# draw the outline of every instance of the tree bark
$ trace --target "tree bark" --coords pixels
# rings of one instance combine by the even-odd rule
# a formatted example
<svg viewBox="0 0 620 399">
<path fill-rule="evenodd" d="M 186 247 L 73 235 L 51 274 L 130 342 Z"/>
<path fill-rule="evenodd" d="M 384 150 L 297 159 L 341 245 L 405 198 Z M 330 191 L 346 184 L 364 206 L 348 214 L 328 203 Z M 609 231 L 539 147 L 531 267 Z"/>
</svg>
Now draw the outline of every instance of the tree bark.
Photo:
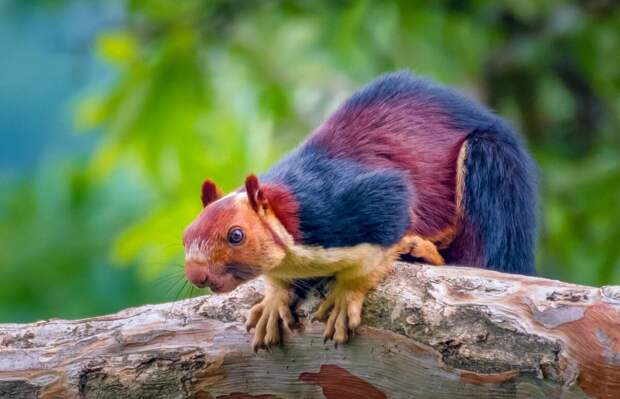
<svg viewBox="0 0 620 399">
<path fill-rule="evenodd" d="M 322 340 L 322 324 L 305 321 L 305 330 L 285 339 L 284 345 L 270 352 L 253 353 L 243 323 L 246 310 L 259 299 L 264 284 L 259 280 L 244 285 L 230 294 L 206 296 L 178 302 L 128 309 L 113 315 L 74 321 L 50 320 L 29 324 L 0 324 L 0 397 L 173 398 L 187 397 L 220 399 L 247 398 L 462 398 L 466 397 L 513 398 L 581 397 L 620 398 L 620 287 L 592 288 L 543 279 L 458 267 L 436 267 L 398 263 L 386 281 L 369 295 L 365 305 L 363 326 L 348 344 L 337 347 Z M 297 310 L 302 317 L 318 304 L 318 298 L 310 298 Z"/>
</svg>

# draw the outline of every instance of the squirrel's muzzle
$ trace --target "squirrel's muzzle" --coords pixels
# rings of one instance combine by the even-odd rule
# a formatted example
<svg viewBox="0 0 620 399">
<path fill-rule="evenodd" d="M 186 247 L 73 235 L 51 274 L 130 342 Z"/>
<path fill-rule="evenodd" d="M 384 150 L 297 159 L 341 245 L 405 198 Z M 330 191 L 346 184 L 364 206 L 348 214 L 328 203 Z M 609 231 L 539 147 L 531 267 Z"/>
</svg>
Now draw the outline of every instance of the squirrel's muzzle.
<svg viewBox="0 0 620 399">
<path fill-rule="evenodd" d="M 186 260 L 185 269 L 187 279 L 194 285 L 200 288 L 208 287 L 212 292 L 217 293 L 230 292 L 241 283 L 230 274 L 224 271 L 219 273 L 214 272 L 209 265 L 199 262 L 191 260 Z"/>
<path fill-rule="evenodd" d="M 195 262 L 189 261 L 186 264 L 186 276 L 189 281 L 196 286 L 200 288 L 204 288 L 209 284 L 207 267 L 200 265 Z"/>
</svg>

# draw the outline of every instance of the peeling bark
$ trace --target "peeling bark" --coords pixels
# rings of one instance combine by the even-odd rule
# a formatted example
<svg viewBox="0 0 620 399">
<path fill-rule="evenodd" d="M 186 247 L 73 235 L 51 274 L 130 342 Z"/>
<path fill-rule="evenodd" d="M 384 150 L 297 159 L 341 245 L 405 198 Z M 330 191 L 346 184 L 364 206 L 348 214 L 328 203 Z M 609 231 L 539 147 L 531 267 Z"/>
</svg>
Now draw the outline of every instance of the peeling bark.
<svg viewBox="0 0 620 399">
<path fill-rule="evenodd" d="M 399 263 L 388 279 L 369 296 L 365 306 L 363 326 L 349 344 L 337 348 L 322 341 L 322 325 L 305 320 L 305 331 L 287 338 L 284 347 L 254 355 L 250 347 L 250 336 L 243 327 L 244 312 L 261 297 L 262 281 L 250 282 L 228 295 L 207 296 L 179 302 L 128 309 L 113 315 L 75 321 L 51 320 L 28 324 L 0 324 L 0 397 L 23 398 L 83 397 L 88 398 L 200 398 L 204 399 L 279 398 L 405 398 L 418 397 L 451 398 L 467 397 L 512 398 L 582 397 L 620 398 L 620 287 L 592 288 L 532 277 L 517 276 L 476 269 L 452 267 L 433 267 Z M 297 310 L 303 317 L 319 303 L 312 297 Z"/>
</svg>

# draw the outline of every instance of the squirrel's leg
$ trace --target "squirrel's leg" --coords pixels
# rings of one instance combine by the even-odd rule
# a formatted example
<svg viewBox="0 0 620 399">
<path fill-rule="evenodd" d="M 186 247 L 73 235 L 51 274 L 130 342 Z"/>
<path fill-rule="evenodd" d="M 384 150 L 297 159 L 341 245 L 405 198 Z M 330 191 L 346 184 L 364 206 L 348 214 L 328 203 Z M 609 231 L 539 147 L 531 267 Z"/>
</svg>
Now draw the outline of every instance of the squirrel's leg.
<svg viewBox="0 0 620 399">
<path fill-rule="evenodd" d="M 349 337 L 349 331 L 353 331 L 360 325 L 361 319 L 362 306 L 367 292 L 378 284 L 391 269 L 393 261 L 391 258 L 383 261 L 369 273 L 361 273 L 363 267 L 348 269 L 335 274 L 335 283 L 327 297 L 313 316 L 313 320 L 317 320 L 326 322 L 324 333 L 325 341 L 333 339 L 336 344 L 345 343 Z"/>
<path fill-rule="evenodd" d="M 408 253 L 415 257 L 423 259 L 431 265 L 442 265 L 446 263 L 434 243 L 419 236 L 413 235 L 405 235 L 398 244 L 398 248 L 399 253 L 404 254 Z"/>
<path fill-rule="evenodd" d="M 280 344 L 281 340 L 281 326 L 290 332 L 295 325 L 295 320 L 291 313 L 289 305 L 292 298 L 289 282 L 287 281 L 265 277 L 267 285 L 263 300 L 252 307 L 247 315 L 246 326 L 248 333 L 253 327 L 255 330 L 252 346 L 255 352 L 262 348 L 270 351 L 272 345 Z"/>
</svg>

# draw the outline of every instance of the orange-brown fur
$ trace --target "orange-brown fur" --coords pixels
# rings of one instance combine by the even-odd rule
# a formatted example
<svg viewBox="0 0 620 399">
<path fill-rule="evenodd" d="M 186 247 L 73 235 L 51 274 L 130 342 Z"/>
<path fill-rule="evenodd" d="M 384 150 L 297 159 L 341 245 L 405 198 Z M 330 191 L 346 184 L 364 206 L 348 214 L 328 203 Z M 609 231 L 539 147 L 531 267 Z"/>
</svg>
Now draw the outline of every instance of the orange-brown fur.
<svg viewBox="0 0 620 399">
<path fill-rule="evenodd" d="M 288 307 L 291 298 L 290 285 L 295 278 L 329 276 L 335 276 L 334 287 L 315 315 L 316 319 L 326 322 L 325 337 L 339 343 L 347 341 L 349 332 L 360 324 L 362 304 L 367 291 L 380 282 L 400 254 L 409 252 L 434 264 L 444 263 L 431 241 L 407 234 L 398 244 L 388 248 L 367 244 L 361 244 L 355 247 L 326 249 L 318 247 L 310 247 L 299 244 L 274 211 L 274 198 L 261 189 L 257 179 L 251 175 L 246 182 L 246 192 L 236 192 L 223 198 L 211 183 L 202 186 L 208 190 L 203 195 L 204 210 L 185 232 L 186 268 L 188 273 L 200 281 L 204 280 L 214 291 L 221 292 L 230 291 L 248 279 L 260 274 L 265 276 L 268 287 L 263 300 L 252 308 L 248 316 L 247 327 L 256 329 L 253 343 L 254 349 L 267 348 L 281 341 L 279 327 L 283 322 L 285 328 L 292 327 L 293 318 Z M 241 227 L 246 234 L 242 245 L 234 246 L 227 243 L 227 233 L 234 227 Z M 245 269 L 245 274 L 240 277 L 231 272 L 231 265 Z"/>
<path fill-rule="evenodd" d="M 244 276 L 251 278 L 258 274 L 263 274 L 268 285 L 264 299 L 250 310 L 246 326 L 255 329 L 253 348 L 267 348 L 280 341 L 279 325 L 292 329 L 294 319 L 289 308 L 291 297 L 290 284 L 295 278 L 316 277 L 334 275 L 335 281 L 333 289 L 313 317 L 326 322 L 325 337 L 339 343 L 348 340 L 348 332 L 360 325 L 363 300 L 368 290 L 378 284 L 389 271 L 393 262 L 400 254 L 409 253 L 437 266 L 445 262 L 437 249 L 447 248 L 458 233 L 462 216 L 462 203 L 465 172 L 464 166 L 467 144 L 465 140 L 459 151 L 456 171 L 454 212 L 452 223 L 430 237 L 421 237 L 410 231 L 397 245 L 385 249 L 365 244 L 350 248 L 325 249 L 299 245 L 299 230 L 295 201 L 289 201 L 290 193 L 277 187 L 261 187 L 256 177 L 252 175 L 246 179 L 245 192 L 238 192 L 223 198 L 219 189 L 210 181 L 204 182 L 202 199 L 205 208 L 200 216 L 186 231 L 186 247 L 205 236 L 208 242 L 200 247 L 200 256 L 188 256 L 188 267 L 200 268 L 219 291 L 229 291 L 246 280 L 242 278 L 228 278 L 230 264 L 253 270 Z M 246 235 L 242 246 L 231 246 L 225 238 L 232 227 L 241 227 Z"/>
<path fill-rule="evenodd" d="M 253 308 L 248 319 L 248 328 L 255 328 L 254 348 L 267 347 L 281 340 L 278 325 L 291 319 L 288 304 L 291 284 L 295 279 L 328 276 L 334 276 L 334 286 L 315 317 L 326 321 L 325 337 L 342 343 L 347 340 L 349 331 L 359 324 L 362 304 L 367 291 L 379 283 L 400 253 L 409 253 L 436 265 L 447 262 L 532 274 L 536 199 L 532 162 L 509 127 L 483 108 L 451 91 L 402 72 L 383 76 L 353 96 L 302 144 L 263 175 L 266 186 L 262 187 L 255 175 L 246 178 L 245 189 L 223 198 L 213 182 L 204 182 L 202 193 L 204 211 L 185 233 L 187 279 L 200 286 L 210 285 L 215 291 L 228 291 L 258 274 L 263 274 L 269 286 L 262 302 Z"/>
<path fill-rule="evenodd" d="M 283 252 L 278 239 L 255 211 L 251 208 L 245 195 L 237 194 L 220 199 L 204 209 L 200 216 L 186 229 L 184 242 L 187 248 L 198 247 L 197 251 L 189 251 L 186 260 L 189 267 L 203 268 L 215 285 L 216 291 L 223 292 L 229 291 L 247 280 L 240 278 L 229 278 L 227 269 L 236 265 L 246 268 L 257 270 L 254 276 L 264 271 L 266 263 Z M 241 227 L 246 233 L 242 249 L 228 245 L 226 234 L 231 228 L 236 226 Z"/>
</svg>

